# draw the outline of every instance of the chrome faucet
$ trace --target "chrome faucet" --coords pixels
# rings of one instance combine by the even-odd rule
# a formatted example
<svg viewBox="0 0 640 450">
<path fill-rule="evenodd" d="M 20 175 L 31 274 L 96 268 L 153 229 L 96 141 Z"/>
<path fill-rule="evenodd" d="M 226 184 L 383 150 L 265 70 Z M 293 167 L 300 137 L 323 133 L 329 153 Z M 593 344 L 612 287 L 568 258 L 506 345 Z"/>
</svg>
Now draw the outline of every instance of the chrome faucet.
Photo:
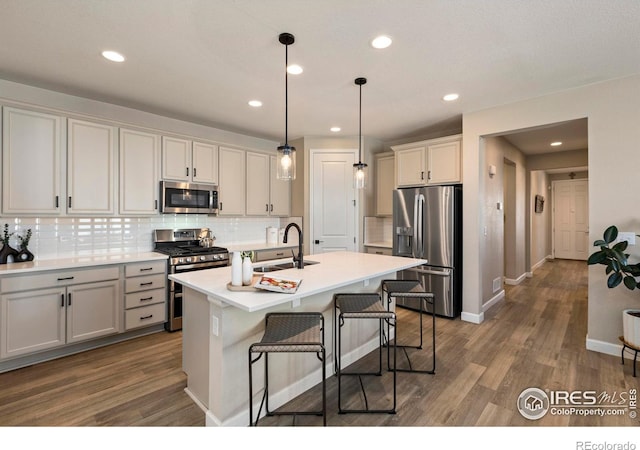
<svg viewBox="0 0 640 450">
<path fill-rule="evenodd" d="M 286 227 L 284 232 L 283 243 L 287 243 L 288 237 L 288 233 L 291 227 L 294 227 L 298 232 L 298 255 L 293 257 L 293 261 L 297 264 L 298 269 L 304 269 L 303 254 L 303 235 L 302 231 L 299 226 L 295 223 L 289 223 Z"/>
</svg>

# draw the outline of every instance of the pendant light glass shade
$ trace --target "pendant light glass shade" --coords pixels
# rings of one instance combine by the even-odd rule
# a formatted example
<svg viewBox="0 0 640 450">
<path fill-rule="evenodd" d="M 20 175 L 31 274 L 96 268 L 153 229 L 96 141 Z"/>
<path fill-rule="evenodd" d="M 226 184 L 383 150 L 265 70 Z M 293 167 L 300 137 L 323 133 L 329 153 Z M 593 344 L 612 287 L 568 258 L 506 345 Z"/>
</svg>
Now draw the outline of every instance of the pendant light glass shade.
<svg viewBox="0 0 640 450">
<path fill-rule="evenodd" d="M 353 164 L 354 188 L 358 189 L 362 189 L 366 188 L 367 178 L 367 164 L 362 162 L 362 89 L 362 85 L 367 82 L 366 78 L 355 78 L 355 84 L 359 86 L 360 90 L 359 109 L 359 132 L 358 151 L 359 159 L 357 164 Z"/>
<path fill-rule="evenodd" d="M 285 143 L 277 148 L 277 174 L 276 178 L 280 180 L 290 181 L 296 179 L 295 147 L 288 145 L 288 73 L 287 69 L 288 63 L 288 46 L 294 43 L 295 39 L 293 35 L 289 33 L 281 33 L 279 36 L 279 42 L 285 46 Z"/>
<path fill-rule="evenodd" d="M 295 148 L 288 145 L 284 145 L 277 148 L 277 179 L 282 180 L 294 180 L 296 177 L 296 153 Z"/>
</svg>

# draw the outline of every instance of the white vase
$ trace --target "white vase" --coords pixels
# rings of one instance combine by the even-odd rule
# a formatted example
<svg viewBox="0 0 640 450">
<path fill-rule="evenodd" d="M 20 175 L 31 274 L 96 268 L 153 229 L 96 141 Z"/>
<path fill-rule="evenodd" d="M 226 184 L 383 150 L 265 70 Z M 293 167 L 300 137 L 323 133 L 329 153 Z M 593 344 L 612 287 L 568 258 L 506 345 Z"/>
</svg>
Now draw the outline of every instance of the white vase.
<svg viewBox="0 0 640 450">
<path fill-rule="evenodd" d="M 640 348 L 640 316 L 635 316 L 629 313 L 636 313 L 640 314 L 640 309 L 627 309 L 623 311 L 623 337 L 626 342 L 631 345 L 637 348 Z"/>
<path fill-rule="evenodd" d="M 240 252 L 234 252 L 232 258 L 232 271 L 231 284 L 234 286 L 242 286 L 242 260 Z"/>
<path fill-rule="evenodd" d="M 242 263 L 242 284 L 246 286 L 250 285 L 252 280 L 253 270 L 252 262 L 250 258 L 249 257 L 245 257 Z"/>
</svg>

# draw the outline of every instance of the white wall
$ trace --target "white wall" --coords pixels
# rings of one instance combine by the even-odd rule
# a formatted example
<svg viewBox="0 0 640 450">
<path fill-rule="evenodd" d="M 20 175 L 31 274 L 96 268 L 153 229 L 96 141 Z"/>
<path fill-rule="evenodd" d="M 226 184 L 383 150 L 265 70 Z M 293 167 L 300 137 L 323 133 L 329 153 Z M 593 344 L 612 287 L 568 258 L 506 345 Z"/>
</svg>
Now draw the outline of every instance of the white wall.
<svg viewBox="0 0 640 450">
<path fill-rule="evenodd" d="M 640 75 L 639 75 L 569 90 L 546 96 L 466 114 L 463 118 L 463 174 L 465 185 L 464 210 L 464 233 L 465 239 L 464 256 L 463 319 L 473 321 L 482 321 L 484 316 L 482 286 L 482 263 L 495 257 L 493 248 L 481 245 L 484 240 L 482 230 L 487 221 L 482 206 L 484 202 L 483 195 L 488 178 L 485 146 L 482 137 L 569 120 L 588 118 L 589 202 L 590 242 L 600 238 L 604 229 L 614 223 L 622 229 L 640 232 L 640 217 L 637 212 L 637 193 L 640 187 L 638 172 L 640 164 Z M 611 290 L 607 289 L 603 267 L 591 266 L 589 270 L 588 347 L 611 353 L 617 352 L 617 337 L 622 334 L 621 313 L 623 308 L 640 306 L 640 293 L 622 288 Z M 636 247 L 630 251 L 635 258 L 640 254 Z"/>
<path fill-rule="evenodd" d="M 528 197 L 527 206 L 530 212 L 530 255 L 529 266 L 532 270 L 539 266 L 545 261 L 546 257 L 551 255 L 551 225 L 551 211 L 553 207 L 551 192 L 548 188 L 551 184 L 545 171 L 531 171 L 530 176 L 530 193 Z M 544 199 L 543 213 L 535 213 L 535 195 L 542 195 Z"/>
</svg>

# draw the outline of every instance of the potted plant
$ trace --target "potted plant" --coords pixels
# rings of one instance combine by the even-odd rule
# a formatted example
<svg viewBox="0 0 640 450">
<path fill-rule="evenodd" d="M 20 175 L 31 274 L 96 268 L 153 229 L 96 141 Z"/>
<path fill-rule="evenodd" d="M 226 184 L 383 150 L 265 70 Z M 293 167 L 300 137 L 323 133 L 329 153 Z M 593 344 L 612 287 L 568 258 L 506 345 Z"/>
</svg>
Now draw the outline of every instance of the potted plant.
<svg viewBox="0 0 640 450">
<path fill-rule="evenodd" d="M 4 264 L 6 263 L 13 262 L 18 253 L 14 248 L 10 247 L 9 243 L 10 237 L 15 233 L 9 233 L 9 225 L 5 223 L 4 228 L 2 240 L 3 245 L 0 251 L 0 264 Z"/>
<path fill-rule="evenodd" d="M 616 226 L 609 226 L 605 231 L 602 240 L 596 240 L 593 246 L 601 248 L 589 256 L 587 263 L 590 265 L 599 264 L 606 266 L 605 272 L 609 275 L 607 279 L 607 284 L 608 288 L 613 288 L 623 284 L 628 290 L 640 289 L 640 283 L 637 279 L 640 275 L 640 263 L 630 264 L 628 259 L 630 255 L 624 251 L 628 248 L 628 241 L 625 240 L 617 242 L 618 234 L 618 230 Z M 636 347 L 640 347 L 640 310 L 636 309 L 625 309 L 623 312 L 623 338 L 625 342 Z"/>
<path fill-rule="evenodd" d="M 28 245 L 32 236 L 32 230 L 28 229 L 25 235 L 18 235 L 20 249 L 17 255 L 17 260 L 21 262 L 31 261 L 34 259 L 34 255 L 28 250 Z"/>
</svg>

